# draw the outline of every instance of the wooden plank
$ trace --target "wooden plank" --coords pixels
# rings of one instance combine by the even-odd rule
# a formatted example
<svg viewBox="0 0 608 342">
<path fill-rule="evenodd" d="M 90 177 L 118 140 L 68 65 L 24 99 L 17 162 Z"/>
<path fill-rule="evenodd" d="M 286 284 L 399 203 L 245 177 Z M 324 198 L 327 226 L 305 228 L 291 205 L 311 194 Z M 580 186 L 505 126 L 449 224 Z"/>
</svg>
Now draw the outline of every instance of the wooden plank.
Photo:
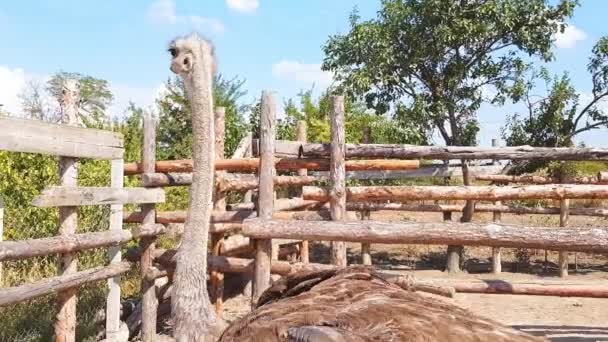
<svg viewBox="0 0 608 342">
<path fill-rule="evenodd" d="M 276 110 L 275 100 L 272 94 L 265 90 L 262 95 L 261 105 L 260 128 L 260 167 L 258 176 L 259 180 L 258 201 L 258 217 L 265 218 L 271 218 L 273 213 L 274 189 L 274 177 L 276 173 L 274 159 L 275 126 Z M 270 285 L 272 245 L 272 236 L 265 239 L 259 239 L 255 241 L 256 250 L 254 271 L 253 288 L 253 302 L 256 302 L 259 297 Z"/>
<path fill-rule="evenodd" d="M 293 141 L 283 140 L 275 140 L 274 144 L 275 148 L 275 157 L 284 158 L 297 158 L 301 157 L 301 153 L 302 143 Z M 259 151 L 259 147 L 260 139 L 252 139 L 252 154 L 256 156 L 260 155 Z"/>
<path fill-rule="evenodd" d="M 489 224 L 444 222 L 434 223 L 391 223 L 371 221 L 336 222 L 247 219 L 243 224 L 243 235 L 258 239 L 272 238 L 326 240 L 331 241 L 370 242 L 392 244 L 415 244 L 458 245 L 498 247 L 529 248 L 556 250 L 605 253 L 608 249 L 608 229 L 602 228 L 565 228 L 520 226 Z"/>
<path fill-rule="evenodd" d="M 560 184 L 558 185 L 543 185 L 503 186 L 499 187 L 493 186 L 382 186 L 350 187 L 346 189 L 348 201 L 406 201 L 429 200 L 485 200 L 489 201 L 534 199 L 554 199 L 559 200 L 567 198 L 574 199 L 608 199 L 608 185 L 582 185 L 576 184 L 570 185 Z M 303 189 L 304 198 L 308 200 L 329 201 L 329 190 L 320 187 L 306 186 Z"/>
<path fill-rule="evenodd" d="M 510 147 L 489 147 L 459 146 L 418 146 L 391 144 L 348 144 L 346 148 L 346 158 L 387 158 L 410 159 L 431 159 L 435 160 L 468 159 L 515 160 L 529 160 L 533 159 L 552 160 L 608 160 L 608 149 L 604 148 L 557 148 L 524 146 Z M 329 155 L 329 147 L 324 144 L 307 144 L 302 146 L 302 154 L 306 157 L 321 157 Z"/>
<path fill-rule="evenodd" d="M 569 199 L 565 199 L 560 201 L 560 227 L 567 227 L 569 219 L 569 209 L 570 203 Z M 559 259 L 558 263 L 560 272 L 560 276 L 563 280 L 568 277 L 568 254 L 565 250 L 559 253 Z"/>
<path fill-rule="evenodd" d="M 69 253 L 102 247 L 113 246 L 118 246 L 132 239 L 131 231 L 123 230 L 107 230 L 109 231 L 83 233 L 79 234 L 71 233 L 53 237 L 15 241 L 4 241 L 0 242 L 0 261 L 11 260 L 16 260 L 62 253 Z"/>
<path fill-rule="evenodd" d="M 106 267 L 102 266 L 86 270 L 45 279 L 31 283 L 15 287 L 0 289 L 0 307 L 18 303 L 31 299 L 76 288 L 84 284 L 92 282 L 106 279 L 126 273 L 130 270 L 130 263 L 126 262 L 120 262 Z"/>
<path fill-rule="evenodd" d="M 34 120 L 27 120 L 0 116 L 0 150 L 8 151 L 46 154 L 78 158 L 109 159 L 118 159 L 123 157 L 123 138 L 121 134 L 107 131 L 63 125 L 56 125 Z"/>
<path fill-rule="evenodd" d="M 345 175 L 346 171 L 345 164 L 345 147 L 344 108 L 344 96 L 331 96 L 331 103 L 332 110 L 331 117 L 331 139 L 330 162 L 330 185 L 331 189 L 330 196 L 330 210 L 332 221 L 344 221 L 346 214 L 346 180 Z M 346 251 L 346 244 L 342 241 L 331 241 L 331 247 L 330 260 L 332 264 L 341 267 L 347 266 Z"/>
<path fill-rule="evenodd" d="M 93 205 L 124 204 L 134 203 L 138 204 L 153 203 L 161 203 L 165 201 L 165 192 L 161 189 L 130 188 L 86 187 L 48 187 L 39 195 L 34 198 L 33 205 L 39 207 L 52 207 Z"/>
<path fill-rule="evenodd" d="M 106 324 L 105 328 L 107 341 L 116 341 L 120 332 L 120 315 L 121 303 L 120 276 L 108 278 L 108 293 L 106 299 Z M 124 184 L 124 179 L 123 175 L 124 163 L 122 159 L 111 160 L 111 188 L 123 188 Z M 110 231 L 122 231 L 123 225 L 122 219 L 123 211 L 123 204 L 112 204 L 110 207 Z M 121 251 L 120 247 L 116 246 L 108 248 L 108 256 L 111 266 L 121 262 Z"/>
<path fill-rule="evenodd" d="M 158 301 L 154 281 L 142 277 L 141 285 L 142 309 L 141 338 L 143 342 L 153 342 L 156 338 L 157 313 Z M 156 136 L 156 122 L 148 113 L 143 120 L 142 166 L 143 173 L 155 173 Z M 146 237 L 140 239 L 140 248 L 142 251 L 140 262 L 140 271 L 142 275 L 146 275 L 153 266 L 153 255 L 155 248 L 156 237 Z M 155 205 L 151 203 L 141 205 L 141 211 L 143 215 L 142 224 L 155 224 Z"/>
</svg>

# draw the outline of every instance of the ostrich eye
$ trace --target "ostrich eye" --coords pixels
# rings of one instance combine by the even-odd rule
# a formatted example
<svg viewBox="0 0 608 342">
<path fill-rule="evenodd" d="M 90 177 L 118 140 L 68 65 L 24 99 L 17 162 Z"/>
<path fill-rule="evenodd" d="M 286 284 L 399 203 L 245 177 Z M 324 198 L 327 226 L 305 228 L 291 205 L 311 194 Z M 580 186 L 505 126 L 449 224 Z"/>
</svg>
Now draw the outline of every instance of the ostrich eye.
<svg viewBox="0 0 608 342">
<path fill-rule="evenodd" d="M 172 57 L 175 58 L 177 55 L 177 49 L 175 48 L 169 48 L 168 50 Z"/>
</svg>

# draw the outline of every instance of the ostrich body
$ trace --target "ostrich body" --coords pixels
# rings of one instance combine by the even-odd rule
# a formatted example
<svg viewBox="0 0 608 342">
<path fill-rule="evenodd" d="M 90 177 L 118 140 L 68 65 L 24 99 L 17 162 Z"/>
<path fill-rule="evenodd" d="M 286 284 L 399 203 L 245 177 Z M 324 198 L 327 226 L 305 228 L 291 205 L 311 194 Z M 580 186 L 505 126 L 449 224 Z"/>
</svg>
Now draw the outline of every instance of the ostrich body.
<svg viewBox="0 0 608 342">
<path fill-rule="evenodd" d="M 214 70 L 214 59 L 212 43 L 194 34 L 187 37 L 174 40 L 170 45 L 169 50 L 172 56 L 171 70 L 182 78 L 191 108 L 192 116 L 193 140 L 193 180 L 189 194 L 189 204 L 184 231 L 176 256 L 176 266 L 171 303 L 172 307 L 173 335 L 177 341 L 212 341 L 217 337 L 220 323 L 212 309 L 207 290 L 207 247 L 210 215 L 212 208 L 212 193 L 214 165 L 214 121 L 212 91 L 212 81 Z"/>
<path fill-rule="evenodd" d="M 302 272 L 283 278 L 262 294 L 255 310 L 226 329 L 220 339 L 221 342 L 267 341 L 318 342 L 409 341 L 414 342 L 447 341 L 462 342 L 483 341 L 504 342 L 509 341 L 522 342 L 545 341 L 540 338 L 528 335 L 487 319 L 482 318 L 450 303 L 414 292 L 407 291 L 387 281 L 369 268 L 358 266 L 335 271 Z"/>
</svg>

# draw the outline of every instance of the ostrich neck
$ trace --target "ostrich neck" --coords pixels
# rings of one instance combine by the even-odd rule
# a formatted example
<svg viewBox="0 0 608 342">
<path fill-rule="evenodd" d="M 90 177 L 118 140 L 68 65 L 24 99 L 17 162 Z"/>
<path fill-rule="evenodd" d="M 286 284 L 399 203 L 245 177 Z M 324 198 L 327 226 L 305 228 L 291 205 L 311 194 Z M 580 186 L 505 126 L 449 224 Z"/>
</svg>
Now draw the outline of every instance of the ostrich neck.
<svg viewBox="0 0 608 342">
<path fill-rule="evenodd" d="M 191 106 L 193 135 L 193 181 L 190 188 L 188 213 L 182 241 L 182 245 L 195 244 L 200 245 L 201 241 L 205 241 L 209 230 L 209 223 L 212 206 L 212 196 L 214 169 L 214 131 L 211 70 L 202 63 L 195 69 L 190 76 L 184 79 L 185 88 Z"/>
</svg>

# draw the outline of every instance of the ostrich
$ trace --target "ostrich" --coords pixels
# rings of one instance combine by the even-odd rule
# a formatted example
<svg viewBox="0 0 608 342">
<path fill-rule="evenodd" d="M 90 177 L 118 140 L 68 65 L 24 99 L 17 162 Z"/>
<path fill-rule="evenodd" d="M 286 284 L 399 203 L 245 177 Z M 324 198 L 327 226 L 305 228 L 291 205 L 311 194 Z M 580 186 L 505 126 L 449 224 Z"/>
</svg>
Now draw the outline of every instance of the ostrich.
<svg viewBox="0 0 608 342">
<path fill-rule="evenodd" d="M 210 216 L 212 207 L 212 194 L 214 163 L 214 121 L 212 91 L 212 81 L 215 68 L 213 47 L 211 43 L 194 33 L 186 37 L 178 38 L 171 42 L 169 49 L 172 57 L 171 70 L 182 78 L 191 108 L 193 133 L 193 180 L 189 194 L 189 204 L 184 231 L 176 256 L 176 266 L 171 303 L 172 307 L 173 335 L 177 341 L 207 341 L 215 340 L 221 331 L 222 324 L 212 309 L 208 295 L 206 278 L 207 262 L 207 246 Z"/>
<path fill-rule="evenodd" d="M 231 324 L 220 337 L 220 342 L 273 341 L 311 342 L 409 341 L 414 342 L 447 341 L 462 342 L 483 341 L 504 342 L 509 341 L 522 342 L 545 341 L 475 315 L 450 303 L 414 292 L 407 291 L 386 280 L 387 276 L 378 274 L 368 267 L 356 266 L 337 270 L 297 273 L 281 279 L 263 293 L 258 302 L 256 309 L 243 318 Z"/>
</svg>

